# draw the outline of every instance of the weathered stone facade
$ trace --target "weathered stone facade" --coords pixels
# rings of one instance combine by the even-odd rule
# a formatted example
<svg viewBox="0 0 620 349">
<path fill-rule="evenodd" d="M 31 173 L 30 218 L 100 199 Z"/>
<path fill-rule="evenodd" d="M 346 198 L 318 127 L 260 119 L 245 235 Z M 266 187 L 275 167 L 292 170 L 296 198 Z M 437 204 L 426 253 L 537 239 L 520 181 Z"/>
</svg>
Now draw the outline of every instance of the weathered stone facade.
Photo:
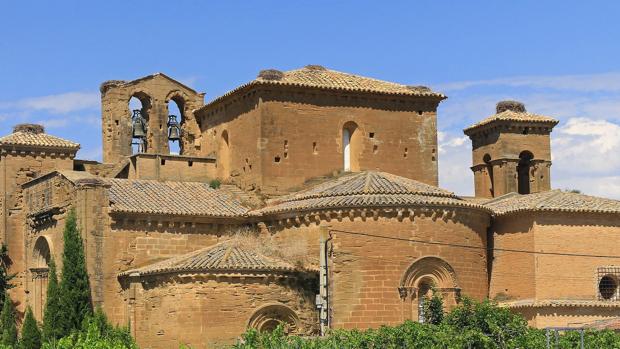
<svg viewBox="0 0 620 349">
<path fill-rule="evenodd" d="M 42 128 L 31 125 L 17 127 L 13 134 L 0 138 L 1 239 L 8 245 L 12 270 L 18 274 L 11 296 L 21 314 L 29 303 L 40 320 L 44 310 L 48 265 L 52 257 L 62 269 L 62 232 L 68 211 L 75 209 L 85 248 L 94 306 L 101 306 L 114 323 L 128 325 L 143 348 L 175 348 L 181 343 L 207 348 L 233 342 L 248 326 L 267 331 L 282 323 L 291 334 L 316 335 L 327 328 L 366 328 L 412 320 L 424 321 L 423 301 L 430 292 L 441 292 L 449 309 L 464 296 L 495 299 L 525 316 L 534 327 L 574 325 L 614 317 L 620 307 L 620 266 L 617 253 L 620 230 L 620 201 L 551 190 L 550 169 L 551 161 L 550 134 L 557 120 L 527 112 L 519 102 L 501 102 L 496 113 L 464 131 L 472 140 L 476 198 L 463 198 L 437 187 L 437 106 L 446 96 L 421 86 L 407 86 L 333 71 L 319 66 L 309 66 L 291 71 L 263 70 L 256 79 L 204 105 L 202 94 L 160 73 L 132 81 L 108 81 L 101 85 L 104 163 L 73 159 L 80 145 L 45 134 Z M 132 96 L 141 100 L 146 131 L 141 152 L 132 147 L 136 134 L 128 102 Z M 180 108 L 180 154 L 170 154 L 168 114 L 170 100 Z"/>
</svg>

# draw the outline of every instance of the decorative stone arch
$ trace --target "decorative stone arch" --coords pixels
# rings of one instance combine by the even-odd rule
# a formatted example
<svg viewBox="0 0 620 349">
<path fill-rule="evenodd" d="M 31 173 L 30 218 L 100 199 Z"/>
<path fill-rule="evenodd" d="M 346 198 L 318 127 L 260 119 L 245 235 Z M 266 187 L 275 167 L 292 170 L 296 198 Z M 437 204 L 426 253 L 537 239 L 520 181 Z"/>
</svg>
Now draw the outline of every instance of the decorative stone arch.
<svg viewBox="0 0 620 349">
<path fill-rule="evenodd" d="M 190 100 L 189 96 L 180 90 L 174 89 L 167 94 L 164 100 L 164 104 L 166 108 L 166 116 L 174 115 L 177 117 L 176 121 L 178 124 L 181 131 L 180 134 L 180 138 L 178 145 L 179 155 L 184 155 L 185 151 L 194 140 L 193 139 L 188 139 L 185 136 L 194 134 L 192 132 L 188 132 L 189 122 L 188 116 L 192 115 L 188 109 L 188 105 Z M 173 114 L 170 110 L 170 104 L 171 102 L 176 104 L 180 115 Z M 168 152 L 172 151 L 172 144 L 168 139 Z M 166 124 L 171 120 L 166 119 Z"/>
<path fill-rule="evenodd" d="M 342 148 L 343 158 L 343 170 L 354 172 L 360 171 L 360 166 L 359 161 L 362 145 L 362 133 L 358 125 L 353 121 L 348 121 L 343 124 L 341 131 Z"/>
<path fill-rule="evenodd" d="M 248 322 L 248 327 L 253 328 L 261 332 L 272 332 L 278 325 L 283 324 L 285 333 L 297 333 L 300 328 L 300 321 L 296 312 L 287 306 L 279 303 L 274 303 L 265 305 L 256 310 L 250 318 Z"/>
<path fill-rule="evenodd" d="M 52 249 L 49 240 L 44 236 L 39 236 L 35 242 L 30 263 L 30 269 L 32 280 L 31 288 L 32 300 L 32 306 L 35 317 L 39 320 L 42 320 L 46 300 L 48 279 L 48 268 L 52 255 Z"/>
<path fill-rule="evenodd" d="M 439 292 L 444 301 L 444 306 L 449 308 L 457 303 L 460 299 L 460 289 L 458 279 L 456 273 L 449 263 L 439 257 L 433 256 L 428 256 L 417 259 L 409 266 L 401 278 L 398 290 L 400 297 L 403 302 L 402 307 L 402 315 L 403 319 L 416 319 L 420 321 L 424 320 L 423 308 L 424 297 L 430 296 L 432 291 Z"/>
</svg>

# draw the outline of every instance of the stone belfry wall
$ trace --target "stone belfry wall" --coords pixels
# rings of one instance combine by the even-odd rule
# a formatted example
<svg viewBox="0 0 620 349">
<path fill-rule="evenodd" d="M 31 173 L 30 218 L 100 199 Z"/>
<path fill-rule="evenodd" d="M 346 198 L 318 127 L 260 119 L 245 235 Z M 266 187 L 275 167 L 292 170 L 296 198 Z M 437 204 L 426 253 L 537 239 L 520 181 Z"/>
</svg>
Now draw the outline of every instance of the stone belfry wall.
<svg viewBox="0 0 620 349">
<path fill-rule="evenodd" d="M 130 82 L 114 80 L 104 82 L 101 86 L 102 108 L 103 157 L 104 163 L 115 163 L 127 156 L 132 155 L 132 138 L 131 111 L 129 107 L 129 102 L 132 97 L 139 99 L 142 105 L 142 114 L 148 124 L 146 153 L 168 154 L 169 150 L 167 134 L 168 110 L 168 104 L 173 101 L 178 105 L 182 115 L 177 116 L 182 128 L 181 147 L 181 155 L 198 155 L 200 151 L 200 139 L 201 135 L 200 126 L 194 116 L 194 110 L 204 105 L 204 93 L 199 93 L 161 73 L 157 73 Z"/>
</svg>

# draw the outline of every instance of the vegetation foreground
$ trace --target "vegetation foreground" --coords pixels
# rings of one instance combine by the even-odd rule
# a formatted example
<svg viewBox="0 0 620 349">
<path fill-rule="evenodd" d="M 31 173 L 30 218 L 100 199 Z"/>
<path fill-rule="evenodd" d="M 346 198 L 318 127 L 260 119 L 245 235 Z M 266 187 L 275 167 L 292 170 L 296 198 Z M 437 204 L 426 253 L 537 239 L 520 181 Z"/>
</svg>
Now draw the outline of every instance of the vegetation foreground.
<svg viewBox="0 0 620 349">
<path fill-rule="evenodd" d="M 383 326 L 377 329 L 359 330 L 333 330 L 324 337 L 305 338 L 286 335 L 282 326 L 270 333 L 260 333 L 251 328 L 229 349 L 401 349 L 405 348 L 444 349 L 508 349 L 517 348 L 528 349 L 547 348 L 545 330 L 531 329 L 522 317 L 498 306 L 492 301 L 477 302 L 466 298 L 448 314 L 444 314 L 441 297 L 434 295 L 425 304 L 426 324 L 409 321 L 397 326 Z M 51 260 L 46 305 L 42 324 L 37 323 L 30 308 L 27 308 L 20 335 L 18 335 L 14 306 L 6 291 L 11 288 L 12 275 L 7 274 L 6 248 L 0 249 L 0 303 L 2 310 L 0 314 L 0 349 L 138 349 L 128 328 L 112 327 L 101 310 L 93 311 L 81 237 L 76 224 L 75 212 L 71 212 L 67 218 L 64 235 L 63 268 L 60 280 L 57 279 L 55 264 Z M 586 331 L 585 336 L 585 348 L 603 348 L 620 349 L 620 334 L 610 331 Z M 559 343 L 551 348 L 580 348 L 580 333 L 568 332 L 559 336 Z M 189 348 L 180 343 L 181 348 Z"/>
</svg>

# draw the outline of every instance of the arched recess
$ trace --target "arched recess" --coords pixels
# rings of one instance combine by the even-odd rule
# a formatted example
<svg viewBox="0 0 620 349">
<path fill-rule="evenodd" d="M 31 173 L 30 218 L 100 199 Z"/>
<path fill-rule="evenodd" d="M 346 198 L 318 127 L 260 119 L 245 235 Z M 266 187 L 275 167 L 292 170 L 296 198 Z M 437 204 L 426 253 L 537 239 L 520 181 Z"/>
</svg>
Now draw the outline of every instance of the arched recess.
<svg viewBox="0 0 620 349">
<path fill-rule="evenodd" d="M 151 98 L 144 92 L 139 91 L 133 93 L 128 101 L 128 111 L 131 136 L 131 144 L 132 154 L 143 152 L 148 152 L 148 147 L 150 138 L 149 131 L 149 118 L 152 105 Z M 137 120 L 135 111 L 139 111 L 139 115 L 143 120 L 143 121 L 146 126 L 145 138 L 136 137 L 136 133 L 134 130 Z"/>
<path fill-rule="evenodd" d="M 531 180 L 532 176 L 531 172 L 532 168 L 532 161 L 534 157 L 530 151 L 522 151 L 519 156 L 519 161 L 517 166 L 518 186 L 518 194 L 531 194 Z"/>
<path fill-rule="evenodd" d="M 225 130 L 221 133 L 219 141 L 217 158 L 218 168 L 218 175 L 222 180 L 226 180 L 230 177 L 231 167 L 231 162 L 230 141 L 228 132 L 229 131 Z"/>
<path fill-rule="evenodd" d="M 344 124 L 341 132 L 342 138 L 343 164 L 343 170 L 346 172 L 350 171 L 355 172 L 360 171 L 359 161 L 361 150 L 361 133 L 358 126 L 355 122 L 349 121 Z"/>
<path fill-rule="evenodd" d="M 184 97 L 179 91 L 173 91 L 166 97 L 166 104 L 168 112 L 168 130 L 167 134 L 168 138 L 168 148 L 170 154 L 184 155 L 184 141 L 183 136 L 188 132 L 184 132 L 186 125 L 186 103 L 187 97 Z M 170 116 L 174 116 L 175 120 L 178 124 L 181 131 L 179 141 L 174 141 L 170 140 L 170 123 L 171 119 Z"/>
<path fill-rule="evenodd" d="M 445 306 L 451 306 L 456 304 L 460 298 L 460 289 L 457 277 L 453 268 L 444 260 L 438 257 L 432 256 L 427 256 L 417 260 L 410 265 L 402 276 L 398 290 L 403 303 L 402 308 L 403 320 L 408 319 L 417 320 L 423 322 L 425 317 L 423 312 L 425 300 L 435 292 L 440 292 L 442 298 Z"/>
<path fill-rule="evenodd" d="M 269 304 L 258 308 L 250 318 L 248 322 L 248 327 L 253 328 L 261 332 L 270 332 L 276 329 L 277 325 L 283 325 L 285 333 L 289 334 L 296 333 L 300 327 L 300 322 L 298 317 L 294 310 L 282 304 Z"/>
<path fill-rule="evenodd" d="M 32 306 L 35 317 L 39 320 L 42 320 L 46 300 L 48 279 L 48 268 L 52 254 L 49 242 L 46 237 L 40 236 L 36 241 L 32 253 L 31 264 L 32 288 L 31 293 L 33 296 L 33 302 Z"/>
</svg>

